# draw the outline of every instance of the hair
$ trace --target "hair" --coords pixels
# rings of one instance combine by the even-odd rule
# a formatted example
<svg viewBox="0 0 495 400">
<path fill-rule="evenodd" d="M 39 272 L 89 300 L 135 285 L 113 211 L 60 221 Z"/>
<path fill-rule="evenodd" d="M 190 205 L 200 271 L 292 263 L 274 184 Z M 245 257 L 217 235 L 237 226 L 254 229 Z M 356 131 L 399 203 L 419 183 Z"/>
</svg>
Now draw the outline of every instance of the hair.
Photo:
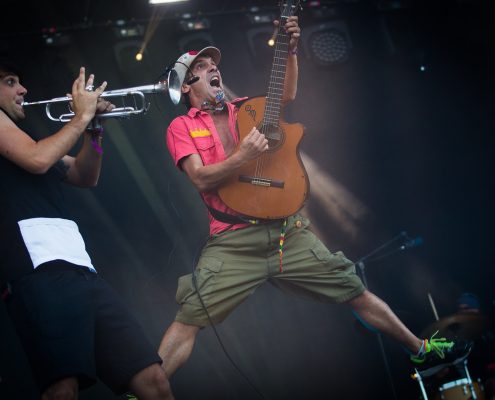
<svg viewBox="0 0 495 400">
<path fill-rule="evenodd" d="M 2 78 L 7 75 L 13 74 L 19 77 L 20 75 L 20 71 L 18 67 L 10 60 L 4 58 L 0 58 L 0 78 Z"/>
</svg>

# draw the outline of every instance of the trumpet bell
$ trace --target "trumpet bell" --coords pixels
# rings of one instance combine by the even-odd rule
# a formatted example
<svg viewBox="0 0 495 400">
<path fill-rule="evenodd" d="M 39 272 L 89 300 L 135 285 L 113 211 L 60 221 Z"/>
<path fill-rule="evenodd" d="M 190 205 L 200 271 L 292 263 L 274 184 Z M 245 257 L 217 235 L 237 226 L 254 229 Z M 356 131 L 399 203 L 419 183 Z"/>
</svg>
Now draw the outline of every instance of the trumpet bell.
<svg viewBox="0 0 495 400">
<path fill-rule="evenodd" d="M 174 105 L 178 105 L 180 102 L 182 94 L 181 91 L 182 82 L 181 82 L 178 74 L 176 70 L 175 69 L 171 69 L 168 76 L 167 80 L 168 86 L 168 90 L 169 96 L 171 100 Z"/>
</svg>

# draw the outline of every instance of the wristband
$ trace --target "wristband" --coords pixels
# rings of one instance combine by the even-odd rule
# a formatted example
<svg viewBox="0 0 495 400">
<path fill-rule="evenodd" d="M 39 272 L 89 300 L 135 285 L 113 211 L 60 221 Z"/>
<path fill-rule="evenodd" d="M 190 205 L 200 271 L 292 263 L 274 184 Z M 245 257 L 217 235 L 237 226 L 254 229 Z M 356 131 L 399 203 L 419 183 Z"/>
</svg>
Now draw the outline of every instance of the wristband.
<svg viewBox="0 0 495 400">
<path fill-rule="evenodd" d="M 294 49 L 290 49 L 289 52 L 291 55 L 297 55 L 297 51 L 298 49 L 296 46 Z"/>
<path fill-rule="evenodd" d="M 101 124 L 100 120 L 96 119 L 93 119 L 86 129 L 86 131 L 91 137 L 91 142 L 92 146 L 95 150 L 97 153 L 102 154 L 103 150 L 100 144 L 103 136 L 103 127 Z"/>
</svg>

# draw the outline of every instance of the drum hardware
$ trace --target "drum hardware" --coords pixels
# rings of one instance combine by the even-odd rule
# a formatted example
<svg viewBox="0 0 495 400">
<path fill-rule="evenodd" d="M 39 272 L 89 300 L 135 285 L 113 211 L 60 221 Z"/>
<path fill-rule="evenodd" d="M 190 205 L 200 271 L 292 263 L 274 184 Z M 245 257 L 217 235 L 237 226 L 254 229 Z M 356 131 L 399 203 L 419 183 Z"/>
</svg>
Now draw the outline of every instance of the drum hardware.
<svg viewBox="0 0 495 400">
<path fill-rule="evenodd" d="M 467 340 L 473 340 L 479 337 L 490 328 L 490 320 L 488 316 L 482 314 L 470 313 L 467 312 L 463 313 L 461 312 L 439 319 L 424 329 L 420 336 L 427 337 L 438 330 L 440 335 L 454 337 Z"/>
<path fill-rule="evenodd" d="M 484 389 L 479 379 L 473 382 L 465 378 L 454 381 L 446 383 L 440 386 L 439 393 L 436 398 L 438 400 L 461 400 L 465 399 L 470 400 L 480 400 L 484 399 Z"/>
<path fill-rule="evenodd" d="M 440 386 L 434 400 L 485 400 L 484 393 L 484 389 L 479 379 L 477 381 L 473 381 L 470 375 L 467 365 L 467 360 L 464 360 L 462 365 L 465 378 L 460 379 L 446 383 Z M 424 385 L 422 373 L 415 368 L 415 373 L 411 375 L 412 379 L 417 381 L 422 395 L 423 400 L 427 400 L 429 399 Z"/>
</svg>

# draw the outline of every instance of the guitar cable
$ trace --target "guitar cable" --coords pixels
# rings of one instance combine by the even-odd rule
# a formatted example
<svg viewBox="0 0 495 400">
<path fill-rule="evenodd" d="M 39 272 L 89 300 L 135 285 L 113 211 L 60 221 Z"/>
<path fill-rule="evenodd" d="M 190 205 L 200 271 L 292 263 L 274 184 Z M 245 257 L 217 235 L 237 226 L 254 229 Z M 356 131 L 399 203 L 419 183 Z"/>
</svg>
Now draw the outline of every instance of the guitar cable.
<svg viewBox="0 0 495 400">
<path fill-rule="evenodd" d="M 196 269 L 197 261 L 199 257 L 200 250 L 202 250 L 209 238 L 209 236 L 203 241 L 203 245 L 198 247 L 196 250 L 192 265 L 192 282 L 197 294 L 201 304 L 206 314 L 211 327 L 213 330 L 218 342 L 224 353 L 227 358 L 233 366 L 237 371 L 251 387 L 262 400 L 269 400 L 256 386 L 249 378 L 240 368 L 235 362 L 228 352 L 220 337 L 220 336 L 213 322 L 206 306 L 200 294 L 197 283 L 196 273 Z"/>
</svg>

